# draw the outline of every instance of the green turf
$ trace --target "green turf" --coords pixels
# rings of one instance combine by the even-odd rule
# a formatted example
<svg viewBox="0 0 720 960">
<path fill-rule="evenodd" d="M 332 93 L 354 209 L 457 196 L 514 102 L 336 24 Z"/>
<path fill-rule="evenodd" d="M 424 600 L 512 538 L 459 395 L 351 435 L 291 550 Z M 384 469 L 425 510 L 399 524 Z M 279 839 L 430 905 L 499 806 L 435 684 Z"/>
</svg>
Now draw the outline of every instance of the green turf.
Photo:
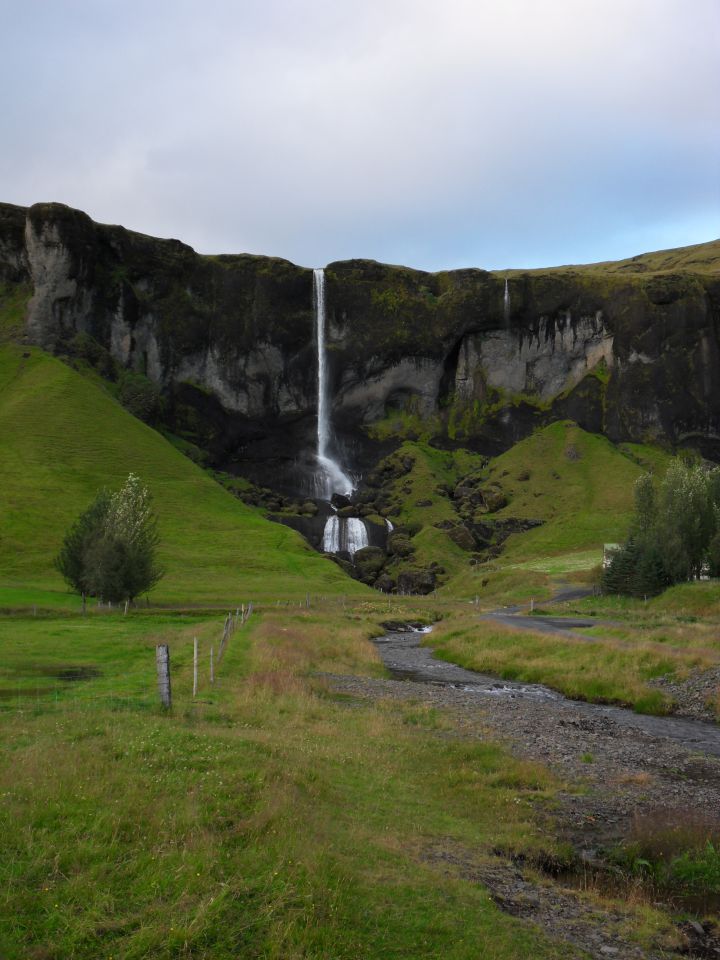
<svg viewBox="0 0 720 960">
<path fill-rule="evenodd" d="M 99 386 L 41 350 L 8 344 L 0 347 L 0 553 L 0 585 L 15 589 L 63 592 L 63 584 L 51 563 L 66 529 L 102 486 L 118 487 L 132 470 L 141 476 L 154 496 L 161 538 L 160 557 L 167 574 L 153 593 L 154 600 L 180 603 L 223 601 L 231 604 L 258 596 L 295 597 L 309 594 L 359 593 L 367 589 L 346 577 L 337 566 L 318 555 L 293 530 L 266 520 L 257 510 L 242 504 L 152 429 L 133 417 Z"/>
<path fill-rule="evenodd" d="M 547 595 L 549 577 L 585 573 L 600 565 L 604 543 L 621 541 L 626 535 L 634 505 L 634 481 L 645 471 L 663 472 L 669 460 L 668 454 L 656 448 L 630 444 L 615 446 L 603 436 L 588 433 L 566 420 L 540 429 L 482 468 L 483 458 L 465 450 L 443 452 L 421 442 L 405 441 L 396 458 L 414 460 L 411 471 L 392 482 L 392 495 L 398 507 L 393 515 L 398 522 L 422 528 L 413 538 L 415 566 L 423 567 L 435 560 L 446 569 L 445 594 L 464 596 L 492 592 L 512 600 Z M 482 485 L 498 484 L 507 498 L 507 506 L 493 514 L 477 514 L 475 520 L 481 522 L 513 518 L 542 520 L 542 526 L 509 537 L 501 555 L 489 563 L 472 565 L 472 553 L 458 547 L 437 523 L 459 520 L 452 498 L 437 488 L 453 488 L 464 475 L 480 472 Z"/>
<path fill-rule="evenodd" d="M 634 482 L 650 465 L 659 470 L 668 462 L 668 456 L 654 450 L 652 458 L 645 447 L 632 457 L 633 447 L 618 448 L 604 437 L 585 432 L 570 421 L 553 423 L 519 443 L 493 461 L 488 472 L 488 478 L 500 484 L 510 503 L 495 516 L 538 519 L 544 521 L 542 526 L 510 538 L 504 556 L 511 563 L 583 552 L 590 566 L 599 561 L 604 543 L 621 541 L 625 537 L 634 506 Z"/>
<path fill-rule="evenodd" d="M 76 958 L 233 960 L 242 957 L 270 960 L 356 960 L 361 957 L 509 960 L 527 956 L 557 960 L 568 955 L 566 945 L 552 944 L 540 930 L 500 911 L 469 867 L 453 867 L 456 855 L 475 865 L 497 848 L 529 854 L 559 849 L 554 836 L 544 836 L 533 812 L 553 798 L 554 778 L 538 765 L 516 760 L 487 740 L 440 736 L 445 718 L 419 704 L 351 703 L 304 677 L 322 666 L 368 672 L 375 654 L 363 638 L 366 622 L 306 611 L 255 617 L 232 637 L 213 689 L 202 666 L 199 699 L 192 703 L 189 664 L 192 634 L 199 633 L 203 658 L 222 621 L 185 623 L 165 616 L 0 621 L 0 649 L 18 677 L 51 663 L 94 664 L 103 674 L 60 696 L 0 708 L 0 955 L 8 960 Z M 170 641 L 176 702 L 169 716 L 150 703 L 154 689 L 153 643 L 158 638 Z M 449 856 L 436 864 L 433 853 Z"/>
</svg>

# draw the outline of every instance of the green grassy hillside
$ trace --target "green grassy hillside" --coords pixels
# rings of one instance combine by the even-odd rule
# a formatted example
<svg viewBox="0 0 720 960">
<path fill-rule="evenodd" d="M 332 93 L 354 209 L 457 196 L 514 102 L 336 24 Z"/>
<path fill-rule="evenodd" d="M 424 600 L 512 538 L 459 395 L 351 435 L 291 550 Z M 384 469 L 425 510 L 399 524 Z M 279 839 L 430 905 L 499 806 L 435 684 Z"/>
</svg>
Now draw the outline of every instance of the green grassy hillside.
<svg viewBox="0 0 720 960">
<path fill-rule="evenodd" d="M 527 438 L 493 461 L 488 472 L 489 478 L 498 483 L 508 498 L 508 505 L 495 515 L 500 518 L 517 517 L 543 520 L 543 526 L 511 538 L 506 551 L 507 559 L 530 559 L 580 551 L 600 551 L 603 543 L 621 540 L 625 536 L 634 504 L 634 482 L 643 472 L 664 470 L 668 457 L 657 449 L 632 445 L 615 446 L 604 437 L 587 433 L 570 421 L 553 424 Z"/>
<path fill-rule="evenodd" d="M 258 596 L 296 597 L 311 593 L 357 593 L 366 590 L 306 545 L 300 536 L 286 527 L 266 521 L 259 512 L 239 502 L 153 430 L 129 414 L 99 386 L 38 349 L 9 344 L 0 347 L 0 583 L 7 590 L 21 588 L 26 603 L 36 591 L 63 590 L 63 583 L 53 567 L 53 558 L 69 523 L 86 507 L 101 486 L 118 487 L 131 470 L 139 474 L 152 490 L 160 523 L 161 561 L 168 573 L 152 595 L 159 601 L 188 602 L 231 602 Z"/>
<path fill-rule="evenodd" d="M 704 243 L 641 254 L 623 260 L 525 270 L 502 271 L 502 275 L 550 273 L 557 271 L 569 271 L 587 273 L 618 274 L 640 274 L 664 272 L 684 272 L 716 275 L 720 273 L 720 239 Z"/>
<path fill-rule="evenodd" d="M 412 463 L 412 468 L 393 479 L 389 496 L 395 504 L 393 518 L 413 531 L 414 554 L 409 563 L 424 568 L 434 561 L 445 567 L 445 593 L 462 595 L 486 592 L 488 576 L 500 593 L 514 590 L 511 571 L 527 593 L 536 595 L 546 576 L 591 569 L 601 561 L 603 543 L 620 541 L 625 537 L 633 507 L 635 480 L 646 470 L 663 471 L 669 456 L 656 448 L 631 445 L 615 446 L 604 437 L 587 433 L 569 421 L 552 424 L 539 430 L 484 466 L 483 457 L 464 451 L 442 452 L 423 443 L 405 442 L 391 460 Z M 506 505 L 488 514 L 479 510 L 468 523 L 491 524 L 513 518 L 543 521 L 541 526 L 508 537 L 501 555 L 488 563 L 475 564 L 472 549 L 462 549 L 450 534 L 447 525 L 461 522 L 452 490 L 460 481 L 501 492 Z"/>
</svg>

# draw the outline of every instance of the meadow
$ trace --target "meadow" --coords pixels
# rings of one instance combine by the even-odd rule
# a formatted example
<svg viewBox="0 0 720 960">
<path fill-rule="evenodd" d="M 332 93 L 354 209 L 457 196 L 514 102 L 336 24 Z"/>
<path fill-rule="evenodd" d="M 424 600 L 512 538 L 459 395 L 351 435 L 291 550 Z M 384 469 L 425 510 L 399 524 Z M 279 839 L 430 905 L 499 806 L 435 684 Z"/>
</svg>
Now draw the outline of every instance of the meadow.
<svg viewBox="0 0 720 960">
<path fill-rule="evenodd" d="M 566 954 L 537 931 L 501 913 L 478 882 L 439 872 L 424 855 L 435 846 L 471 848 L 480 860 L 498 846 L 532 855 L 557 849 L 545 812 L 558 784 L 538 765 L 513 759 L 494 743 L 448 737 L 443 716 L 421 705 L 355 701 L 331 694 L 321 672 L 382 673 L 370 636 L 380 611 L 363 603 L 343 613 L 337 609 L 262 610 L 231 638 L 214 686 L 209 685 L 206 657 L 210 643 L 219 639 L 221 620 L 159 614 L 5 617 L 0 624 L 5 679 L 24 687 L 23 697 L 1 699 L 0 792 L 2 796 L 0 954 L 5 958 L 229 958 L 486 957 L 498 960 L 528 955 L 558 959 Z M 173 670 L 174 708 L 164 714 L 156 703 L 153 645 L 169 641 Z M 39 667 L 45 679 L 67 665 L 91 667 L 98 674 L 72 683 L 55 680 L 56 693 L 34 691 Z M 198 636 L 204 663 L 197 699 L 192 699 L 191 656 L 193 636 Z"/>
</svg>

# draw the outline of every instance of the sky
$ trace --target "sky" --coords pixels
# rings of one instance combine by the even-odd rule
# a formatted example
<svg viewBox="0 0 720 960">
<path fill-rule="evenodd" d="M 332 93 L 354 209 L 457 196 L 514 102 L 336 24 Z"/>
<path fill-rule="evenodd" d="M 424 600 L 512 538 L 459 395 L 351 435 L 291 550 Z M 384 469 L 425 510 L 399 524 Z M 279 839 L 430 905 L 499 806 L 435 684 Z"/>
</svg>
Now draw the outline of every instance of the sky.
<svg viewBox="0 0 720 960">
<path fill-rule="evenodd" d="M 0 200 L 25 205 L 52 199 L 84 210 L 95 220 L 184 241 L 203 253 L 248 252 L 280 256 L 310 267 L 359 256 L 431 270 L 473 266 L 495 269 L 589 262 L 716 239 L 720 232 L 720 0 L 228 0 L 0 0 L 4 56 L 0 60 Z"/>
</svg>

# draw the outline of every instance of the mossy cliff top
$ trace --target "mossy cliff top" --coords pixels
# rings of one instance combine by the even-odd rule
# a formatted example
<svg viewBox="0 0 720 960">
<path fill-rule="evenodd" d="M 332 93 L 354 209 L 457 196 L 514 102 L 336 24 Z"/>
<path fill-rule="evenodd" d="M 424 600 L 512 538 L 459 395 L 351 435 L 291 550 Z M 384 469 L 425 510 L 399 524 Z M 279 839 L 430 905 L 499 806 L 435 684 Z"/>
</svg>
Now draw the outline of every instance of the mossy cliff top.
<svg viewBox="0 0 720 960">
<path fill-rule="evenodd" d="M 371 427 L 399 411 L 418 416 L 447 442 L 503 449 L 544 421 L 568 417 L 615 440 L 696 442 L 712 453 L 720 430 L 720 242 L 643 256 L 625 262 L 533 271 L 488 272 L 480 269 L 426 272 L 364 260 L 337 261 L 326 268 L 328 323 L 328 378 L 335 428 L 352 469 L 366 470 Z M 52 351 L 61 353 L 77 334 L 90 335 L 122 365 L 151 377 L 171 400 L 171 429 L 206 447 L 211 443 L 215 463 L 291 463 L 314 443 L 317 394 L 312 270 L 275 258 L 247 254 L 204 256 L 177 240 L 152 238 L 117 226 L 97 225 L 85 214 L 57 203 L 25 208 L 0 204 L 0 284 L 31 290 L 24 336 Z"/>
</svg>

